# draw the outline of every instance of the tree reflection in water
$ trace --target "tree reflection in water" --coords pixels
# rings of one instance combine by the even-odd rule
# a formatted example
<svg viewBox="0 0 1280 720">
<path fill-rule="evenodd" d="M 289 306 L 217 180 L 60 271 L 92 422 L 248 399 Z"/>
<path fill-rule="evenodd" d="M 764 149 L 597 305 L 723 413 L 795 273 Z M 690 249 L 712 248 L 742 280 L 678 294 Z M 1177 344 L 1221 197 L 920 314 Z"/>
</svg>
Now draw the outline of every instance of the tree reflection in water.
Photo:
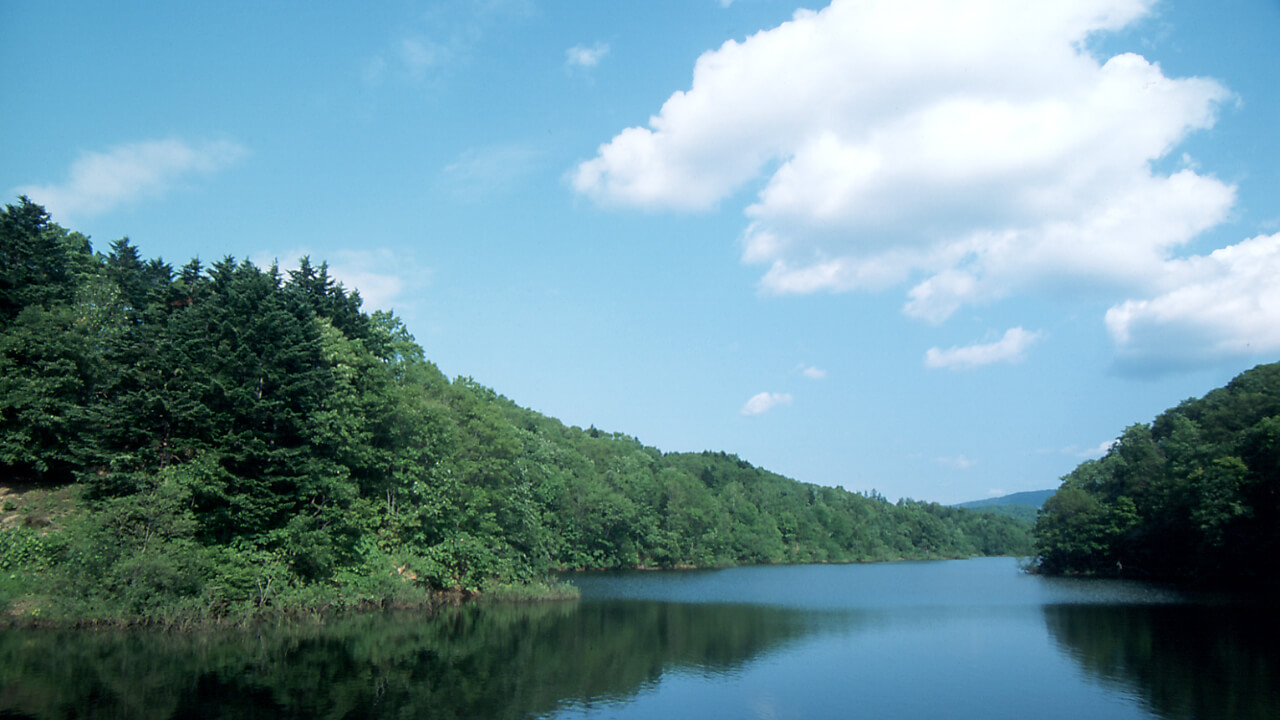
<svg viewBox="0 0 1280 720">
<path fill-rule="evenodd" d="M 568 704 L 587 705 L 627 699 L 674 668 L 729 674 L 753 657 L 807 634 L 804 613 L 759 606 L 637 602 L 600 604 L 555 603 L 447 608 L 431 616 L 398 614 L 357 616 L 325 625 L 291 625 L 246 632 L 156 633 L 134 631 L 10 630 L 0 632 L 0 717 L 158 719 L 177 717 L 297 718 L 394 717 L 520 718 L 547 713 Z"/>
<path fill-rule="evenodd" d="M 1055 642 L 1091 675 L 1109 684 L 1124 686 L 1141 697 L 1148 706 L 1163 719 L 1228 718 L 1239 720 L 1280 718 L 1280 626 L 1273 610 L 1265 606 L 1175 604 L 1131 606 L 1089 605 L 1060 605 L 1044 607 L 1045 621 Z"/>
</svg>

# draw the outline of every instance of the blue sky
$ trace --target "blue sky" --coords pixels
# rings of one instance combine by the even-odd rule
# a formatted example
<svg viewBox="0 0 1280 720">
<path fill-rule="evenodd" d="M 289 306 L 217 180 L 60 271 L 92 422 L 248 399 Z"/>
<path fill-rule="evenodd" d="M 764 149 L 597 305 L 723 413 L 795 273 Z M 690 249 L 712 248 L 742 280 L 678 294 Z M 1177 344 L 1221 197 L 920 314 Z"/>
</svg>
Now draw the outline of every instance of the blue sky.
<svg viewBox="0 0 1280 720">
<path fill-rule="evenodd" d="M 63 225 L 89 234 L 99 250 L 121 236 L 176 265 L 228 255 L 291 267 L 303 253 L 324 261 L 373 308 L 394 309 L 445 373 L 468 376 L 565 423 L 624 432 L 665 450 L 723 450 L 800 480 L 949 503 L 1056 485 L 1060 477 L 1135 423 L 1280 354 L 1280 4 L 1273 1 L 1081 0 L 1077 2 L 860 0 L 800 6 L 778 0 L 373 2 L 346 9 L 305 3 L 0 3 L 1 189 L 43 202 Z"/>
</svg>

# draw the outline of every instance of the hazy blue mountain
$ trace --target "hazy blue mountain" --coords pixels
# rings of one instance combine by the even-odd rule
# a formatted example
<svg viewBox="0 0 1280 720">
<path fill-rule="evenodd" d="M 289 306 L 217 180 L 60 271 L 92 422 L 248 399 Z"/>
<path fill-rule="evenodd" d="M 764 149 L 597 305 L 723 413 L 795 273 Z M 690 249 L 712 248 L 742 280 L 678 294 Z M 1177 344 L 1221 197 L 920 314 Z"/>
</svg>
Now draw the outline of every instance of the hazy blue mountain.
<svg viewBox="0 0 1280 720">
<path fill-rule="evenodd" d="M 1057 491 L 1053 489 L 1034 491 L 1027 491 L 991 498 L 961 503 L 955 506 L 973 511 L 1011 517 L 1028 524 L 1034 524 L 1038 511 L 1045 501 Z"/>
<path fill-rule="evenodd" d="M 1056 492 L 1056 488 L 1047 490 L 1029 491 L 1015 493 L 997 497 L 959 503 L 956 507 L 975 509 L 997 506 L 1018 505 L 1032 506 L 1037 509 L 1042 506 L 1045 501 Z"/>
</svg>

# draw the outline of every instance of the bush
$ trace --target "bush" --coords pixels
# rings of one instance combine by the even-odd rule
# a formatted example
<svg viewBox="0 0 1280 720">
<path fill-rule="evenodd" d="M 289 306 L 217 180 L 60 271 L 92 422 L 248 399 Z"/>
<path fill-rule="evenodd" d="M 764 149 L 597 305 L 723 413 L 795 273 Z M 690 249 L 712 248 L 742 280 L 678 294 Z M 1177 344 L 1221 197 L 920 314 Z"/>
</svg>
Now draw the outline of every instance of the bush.
<svg viewBox="0 0 1280 720">
<path fill-rule="evenodd" d="M 22 527 L 0 532 L 0 571 L 12 573 L 20 571 L 31 572 L 46 570 L 63 556 L 65 549 L 65 540 L 61 534 Z"/>
</svg>

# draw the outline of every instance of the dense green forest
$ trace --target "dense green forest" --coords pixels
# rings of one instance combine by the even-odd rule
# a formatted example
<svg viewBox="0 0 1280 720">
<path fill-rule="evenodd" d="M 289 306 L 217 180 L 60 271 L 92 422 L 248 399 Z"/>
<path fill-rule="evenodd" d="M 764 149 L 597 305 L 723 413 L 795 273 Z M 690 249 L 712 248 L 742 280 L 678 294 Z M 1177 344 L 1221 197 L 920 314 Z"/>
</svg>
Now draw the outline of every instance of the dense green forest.
<svg viewBox="0 0 1280 720">
<path fill-rule="evenodd" d="M 1189 399 L 1159 415 L 1153 423 L 1129 426 L 1102 459 L 1087 461 L 1065 477 L 1060 488 L 1043 506 L 1034 529 L 1040 570 L 1053 574 L 1075 573 L 1214 583 L 1274 584 L 1280 553 L 1280 363 L 1255 367 L 1199 399 Z"/>
<path fill-rule="evenodd" d="M 126 238 L 95 254 L 86 236 L 58 227 L 41 207 L 23 198 L 0 216 L 0 490 L 6 490 L 0 535 L 0 612 L 24 616 L 157 619 L 251 614 L 263 608 L 346 606 L 421 598 L 446 589 L 469 592 L 537 583 L 554 569 L 708 566 L 756 563 L 861 561 L 1029 553 L 1029 535 L 1014 521 L 929 503 L 900 501 L 792 481 L 724 453 L 666 454 L 626 435 L 571 427 L 520 406 L 468 378 L 446 379 L 393 314 L 361 312 L 361 299 L 306 259 L 288 273 L 226 258 L 206 266 L 196 259 L 177 269 L 158 259 L 145 260 Z"/>
</svg>

